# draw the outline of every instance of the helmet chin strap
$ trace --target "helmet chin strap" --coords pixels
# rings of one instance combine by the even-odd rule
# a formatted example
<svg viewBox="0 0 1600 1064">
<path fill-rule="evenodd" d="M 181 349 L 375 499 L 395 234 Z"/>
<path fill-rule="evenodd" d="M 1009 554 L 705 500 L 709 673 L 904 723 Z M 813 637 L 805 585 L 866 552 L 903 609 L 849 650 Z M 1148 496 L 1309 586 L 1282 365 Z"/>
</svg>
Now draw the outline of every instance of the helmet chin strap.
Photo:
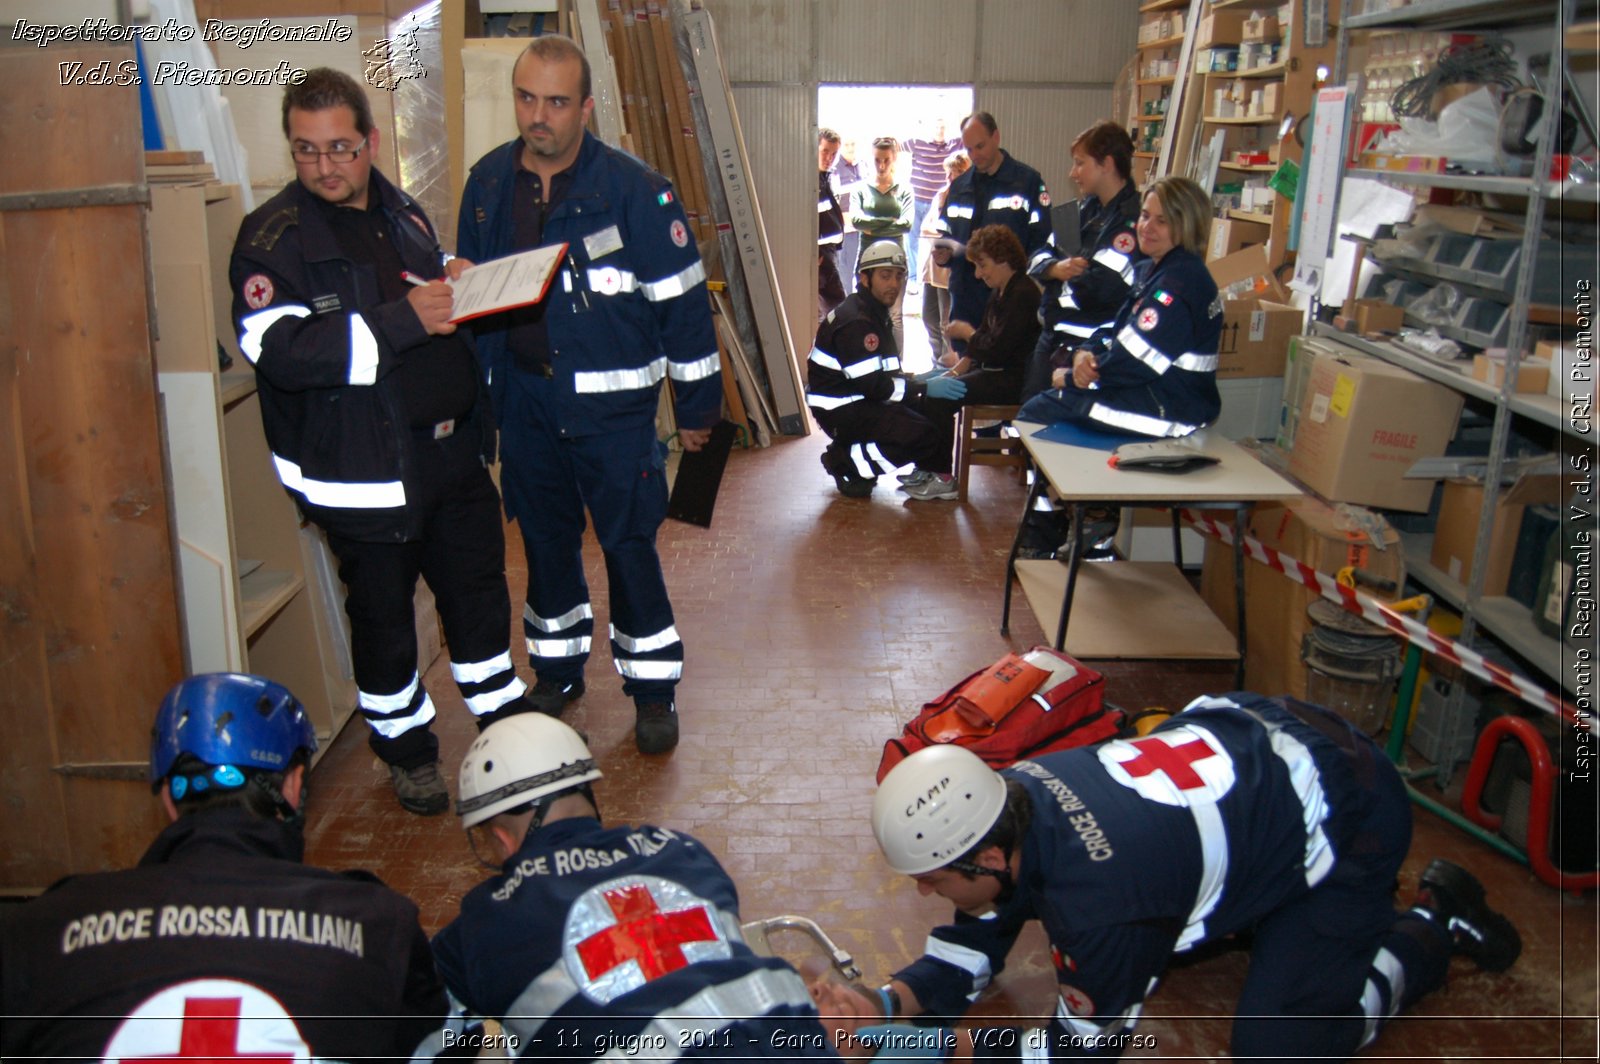
<svg viewBox="0 0 1600 1064">
<path fill-rule="evenodd" d="M 291 828 L 303 831 L 305 820 L 305 810 L 308 787 L 302 784 L 298 809 L 284 797 L 280 788 L 270 785 L 261 774 L 252 774 L 246 785 L 269 801 L 280 819 Z"/>
<path fill-rule="evenodd" d="M 998 904 L 1007 904 L 1015 894 L 1016 884 L 1010 870 L 1010 854 L 1006 853 L 1004 867 L 995 869 L 965 860 L 952 861 L 947 867 L 969 875 L 980 875 L 995 878 L 999 884 L 999 890 L 995 900 Z"/>
</svg>

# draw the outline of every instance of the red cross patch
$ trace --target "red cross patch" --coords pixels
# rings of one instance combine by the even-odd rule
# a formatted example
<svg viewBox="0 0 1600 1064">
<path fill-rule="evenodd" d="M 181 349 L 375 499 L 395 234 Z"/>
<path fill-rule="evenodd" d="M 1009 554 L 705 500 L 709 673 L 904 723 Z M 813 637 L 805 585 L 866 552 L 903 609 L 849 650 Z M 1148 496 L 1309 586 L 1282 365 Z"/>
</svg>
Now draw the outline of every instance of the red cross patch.
<svg viewBox="0 0 1600 1064">
<path fill-rule="evenodd" d="M 1124 231 L 1119 233 L 1113 238 L 1112 245 L 1115 250 L 1124 254 L 1130 254 L 1136 246 L 1136 239 L 1132 233 Z"/>
<path fill-rule="evenodd" d="M 244 282 L 241 290 L 246 303 L 251 309 L 260 309 L 269 305 L 274 297 L 274 287 L 270 279 L 266 275 L 258 273 L 247 278 Z"/>
<path fill-rule="evenodd" d="M 681 248 L 686 246 L 688 241 L 687 229 L 681 220 L 674 219 L 669 229 L 671 238 L 675 244 Z"/>
<path fill-rule="evenodd" d="M 863 347 L 869 352 L 876 352 L 880 345 L 880 339 L 877 333 L 868 332 L 863 340 Z"/>
<path fill-rule="evenodd" d="M 1039 204 L 1043 207 L 1048 207 L 1051 202 L 1050 196 L 1047 190 L 1041 190 L 1039 197 Z"/>
<path fill-rule="evenodd" d="M 1194 725 L 1161 728 L 1146 738 L 1133 741 L 1116 740 L 1097 749 L 1098 757 L 1112 778 L 1148 799 L 1167 805 L 1183 807 L 1214 803 L 1230 791 L 1235 779 L 1234 763 L 1220 742 L 1207 731 Z"/>
<path fill-rule="evenodd" d="M 652 876 L 629 876 L 609 881 L 585 892 L 571 908 L 563 934 L 565 962 L 570 975 L 583 993 L 603 1003 L 698 961 L 728 958 L 733 954 L 719 925 L 715 907 L 675 882 Z"/>
<path fill-rule="evenodd" d="M 1159 321 L 1159 315 L 1155 307 L 1145 307 L 1139 313 L 1136 320 L 1137 327 L 1142 331 L 1149 331 L 1155 328 Z"/>
<path fill-rule="evenodd" d="M 1086 1017 L 1094 1015 L 1094 1004 L 1091 998 L 1083 991 L 1076 987 L 1062 985 L 1060 989 L 1060 997 L 1067 1010 L 1074 1016 Z"/>
<path fill-rule="evenodd" d="M 139 1064 L 161 1061 L 181 1061 L 185 1064 L 218 1064 L 245 1061 L 255 1064 L 294 1064 L 312 1057 L 292 1018 L 272 995 L 250 984 L 226 979 L 206 979 L 180 984 L 152 995 L 126 1017 L 104 1050 L 104 1059 Z"/>
</svg>

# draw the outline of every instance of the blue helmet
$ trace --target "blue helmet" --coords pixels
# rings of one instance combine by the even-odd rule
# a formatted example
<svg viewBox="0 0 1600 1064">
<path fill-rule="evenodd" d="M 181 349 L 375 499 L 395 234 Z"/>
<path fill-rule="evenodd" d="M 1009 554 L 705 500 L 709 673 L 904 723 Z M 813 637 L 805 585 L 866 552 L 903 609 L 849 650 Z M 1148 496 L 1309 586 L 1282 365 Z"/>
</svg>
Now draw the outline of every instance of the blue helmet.
<svg viewBox="0 0 1600 1064">
<path fill-rule="evenodd" d="M 248 769 L 278 772 L 288 768 L 295 753 L 304 748 L 309 754 L 317 749 L 316 737 L 301 702 L 278 682 L 239 673 L 215 673 L 192 676 L 173 687 L 165 696 L 152 729 L 150 779 L 153 786 L 166 778 L 181 754 L 189 754 L 208 765 L 225 771 L 215 774 L 215 782 L 222 787 L 242 786 Z"/>
</svg>

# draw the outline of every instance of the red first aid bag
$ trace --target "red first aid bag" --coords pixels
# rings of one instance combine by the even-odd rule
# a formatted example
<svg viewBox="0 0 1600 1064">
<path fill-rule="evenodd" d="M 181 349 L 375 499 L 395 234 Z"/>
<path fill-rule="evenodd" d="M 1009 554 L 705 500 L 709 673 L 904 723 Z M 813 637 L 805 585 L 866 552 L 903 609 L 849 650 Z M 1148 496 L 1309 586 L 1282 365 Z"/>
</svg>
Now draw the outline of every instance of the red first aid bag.
<svg viewBox="0 0 1600 1064">
<path fill-rule="evenodd" d="M 876 774 L 879 783 L 896 763 L 915 751 L 938 743 L 956 743 L 972 750 L 993 767 L 1000 768 L 1039 754 L 1094 743 L 1117 735 L 1126 723 L 1121 710 L 1104 702 L 1104 676 L 1049 646 L 1038 646 L 1024 654 L 1009 654 L 993 665 L 967 677 L 937 699 L 924 705 L 916 717 L 905 725 L 902 735 L 887 742 Z"/>
</svg>

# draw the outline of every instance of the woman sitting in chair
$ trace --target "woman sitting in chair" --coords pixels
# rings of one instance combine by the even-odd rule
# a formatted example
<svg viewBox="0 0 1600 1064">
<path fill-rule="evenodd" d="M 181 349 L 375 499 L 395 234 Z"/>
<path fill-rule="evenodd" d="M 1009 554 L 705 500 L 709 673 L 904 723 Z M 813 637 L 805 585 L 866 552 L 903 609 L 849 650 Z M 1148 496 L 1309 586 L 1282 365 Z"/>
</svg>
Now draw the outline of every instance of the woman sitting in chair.
<svg viewBox="0 0 1600 1064">
<path fill-rule="evenodd" d="M 1146 192 L 1136 229 L 1139 249 L 1148 257 L 1113 324 L 1094 333 L 1081 348 L 1058 352 L 1050 389 L 1024 403 L 1016 420 L 1048 423 L 1066 421 L 1104 432 L 1151 437 L 1184 437 L 1216 419 L 1220 412 L 1220 398 L 1215 381 L 1222 316 L 1218 290 L 1203 261 L 1212 216 L 1210 199 L 1200 186 L 1187 178 L 1170 176 L 1156 180 Z"/>
<path fill-rule="evenodd" d="M 1038 319 L 1039 287 L 1026 273 L 1025 252 L 1017 236 L 1005 226 L 989 225 L 975 231 L 965 250 L 979 277 L 992 291 L 978 326 L 954 319 L 946 327 L 946 338 L 967 342 L 964 356 L 946 355 L 950 362 L 945 371 L 924 382 L 913 382 L 908 389 L 907 402 L 937 426 L 942 436 L 942 469 L 918 469 L 903 479 L 902 486 L 909 496 L 918 500 L 957 499 L 959 490 L 950 471 L 956 416 L 962 406 L 1018 403 L 1026 367 L 1041 328 Z"/>
</svg>

